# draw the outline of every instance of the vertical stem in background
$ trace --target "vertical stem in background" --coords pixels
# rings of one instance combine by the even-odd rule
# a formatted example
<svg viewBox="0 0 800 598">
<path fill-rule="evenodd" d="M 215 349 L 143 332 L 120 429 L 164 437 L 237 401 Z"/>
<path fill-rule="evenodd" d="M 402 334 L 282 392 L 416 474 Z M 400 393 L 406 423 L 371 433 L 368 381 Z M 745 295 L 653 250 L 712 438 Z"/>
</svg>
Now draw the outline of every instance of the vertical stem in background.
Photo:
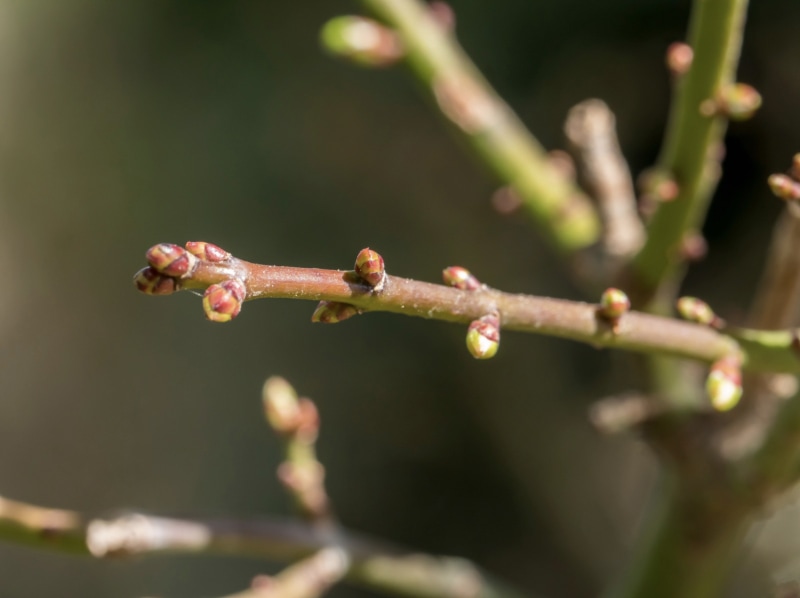
<svg viewBox="0 0 800 598">
<path fill-rule="evenodd" d="M 426 6 L 418 0 L 361 0 L 364 6 L 396 31 L 402 41 L 408 63 L 417 77 L 431 93 L 445 116 L 456 125 L 482 161 L 502 182 L 512 187 L 540 228 L 557 248 L 568 253 L 588 247 L 598 240 L 600 231 L 599 219 L 587 197 L 550 163 L 544 150 L 509 107 L 490 86 L 450 33 L 435 20 Z"/>
<path fill-rule="evenodd" d="M 685 486 L 683 481 L 670 474 L 663 488 L 659 488 L 658 504 L 647 522 L 649 527 L 640 534 L 641 541 L 633 561 L 621 585 L 607 594 L 604 598 L 718 598 L 725 586 L 730 568 L 735 559 L 746 528 L 747 519 L 741 509 L 726 509 L 724 504 L 716 504 L 712 497 L 705 494 L 703 484 Z M 723 492 L 721 501 L 730 500 L 730 495 Z"/>
<path fill-rule="evenodd" d="M 645 299 L 651 299 L 661 286 L 668 290 L 675 286 L 680 275 L 679 247 L 685 235 L 701 226 L 718 177 L 726 120 L 722 115 L 708 116 L 701 113 L 702 102 L 717 98 L 722 90 L 734 81 L 741 45 L 748 0 L 695 0 L 690 21 L 688 41 L 694 51 L 693 65 L 677 85 L 663 147 L 657 168 L 675 177 L 680 190 L 677 199 L 661 205 L 650 223 L 648 240 L 634 262 L 634 272 Z"/>
</svg>

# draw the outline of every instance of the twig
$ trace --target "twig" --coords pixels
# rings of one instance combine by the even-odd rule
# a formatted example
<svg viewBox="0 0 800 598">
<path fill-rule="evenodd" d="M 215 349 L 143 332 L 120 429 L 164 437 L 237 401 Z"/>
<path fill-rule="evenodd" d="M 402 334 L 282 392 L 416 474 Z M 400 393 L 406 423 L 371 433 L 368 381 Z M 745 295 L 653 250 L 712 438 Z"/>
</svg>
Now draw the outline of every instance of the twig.
<svg viewBox="0 0 800 598">
<path fill-rule="evenodd" d="M 446 117 L 455 125 L 489 169 L 505 184 L 511 185 L 543 232 L 561 251 L 570 252 L 588 247 L 598 239 L 600 228 L 598 218 L 586 196 L 572 183 L 549 164 L 544 150 L 512 111 L 491 87 L 460 47 L 451 33 L 417 0 L 362 0 L 363 5 L 397 32 L 406 51 L 406 61 L 428 90 Z"/>
<path fill-rule="evenodd" d="M 792 347 L 793 335 L 790 331 L 772 332 L 745 330 L 726 330 L 726 334 L 698 324 L 632 311 L 621 316 L 613 327 L 603 318 L 598 316 L 598 305 L 587 303 L 507 293 L 487 288 L 471 291 L 386 275 L 382 291 L 376 291 L 351 271 L 330 270 L 253 264 L 228 255 L 224 260 L 214 262 L 198 258 L 180 277 L 170 277 L 165 274 L 153 273 L 153 266 L 137 274 L 135 281 L 144 292 L 153 292 L 142 280 L 151 283 L 154 275 L 157 289 L 167 279 L 169 291 L 206 289 L 206 300 L 210 290 L 232 280 L 240 281 L 242 295 L 230 298 L 232 302 L 263 298 L 285 298 L 344 303 L 355 307 L 351 315 L 365 311 L 382 311 L 453 322 L 469 323 L 493 312 L 499 312 L 500 322 L 505 329 L 565 338 L 587 343 L 597 347 L 610 347 L 639 352 L 669 355 L 711 362 L 732 354 L 741 353 L 743 368 L 753 371 L 800 373 L 800 360 Z M 169 247 L 173 256 L 183 249 L 173 245 L 161 245 L 150 250 Z M 163 271 L 172 272 L 172 266 L 159 264 Z"/>
<path fill-rule="evenodd" d="M 621 151 L 615 129 L 615 116 L 602 100 L 590 99 L 575 106 L 570 110 L 565 125 L 565 133 L 577 157 L 580 173 L 598 204 L 600 216 L 603 222 L 602 244 L 608 257 L 618 261 L 631 256 L 641 248 L 645 240 L 645 228 L 638 215 L 636 197 L 630 171 Z"/>
<path fill-rule="evenodd" d="M 273 577 L 259 576 L 248 590 L 230 595 L 224 598 L 318 598 L 344 577 L 349 568 L 349 560 L 347 556 L 342 550 L 334 548 L 326 548 L 288 567 Z"/>
<path fill-rule="evenodd" d="M 279 434 L 284 441 L 285 459 L 278 468 L 278 478 L 293 498 L 301 513 L 313 524 L 323 527 L 330 526 L 333 522 L 333 516 L 329 499 L 324 484 L 325 469 L 316 456 L 315 445 L 319 430 L 319 417 L 315 404 L 308 398 L 299 399 L 295 390 L 285 379 L 278 377 L 271 377 L 264 384 L 262 395 L 267 421 L 275 432 Z"/>
<path fill-rule="evenodd" d="M 652 297 L 660 285 L 679 272 L 680 246 L 685 236 L 698 229 L 703 219 L 718 177 L 721 145 L 727 121 L 722 112 L 701 114 L 701 105 L 718 97 L 733 83 L 741 45 L 748 0 L 695 0 L 689 30 L 689 43 L 694 53 L 692 64 L 687 73 L 678 82 L 674 96 L 666 134 L 657 169 L 674 177 L 678 186 L 678 195 L 674 200 L 661 205 L 650 222 L 647 241 L 634 262 L 634 272 L 641 288 L 636 296 L 645 299 Z"/>
<path fill-rule="evenodd" d="M 246 520 L 178 519 L 134 513 L 110 519 L 85 520 L 77 512 L 46 508 L 0 498 L 0 540 L 31 545 L 40 548 L 104 558 L 163 554 L 214 554 L 252 557 L 280 561 L 292 561 L 304 558 L 330 546 L 328 534 L 299 523 L 266 519 Z M 336 548 L 343 548 L 352 556 L 352 567 L 347 574 L 347 579 L 357 584 L 397 595 L 421 598 L 518 598 L 518 594 L 486 577 L 474 565 L 462 559 L 405 553 L 395 548 L 351 534 L 342 533 L 337 537 Z"/>
</svg>

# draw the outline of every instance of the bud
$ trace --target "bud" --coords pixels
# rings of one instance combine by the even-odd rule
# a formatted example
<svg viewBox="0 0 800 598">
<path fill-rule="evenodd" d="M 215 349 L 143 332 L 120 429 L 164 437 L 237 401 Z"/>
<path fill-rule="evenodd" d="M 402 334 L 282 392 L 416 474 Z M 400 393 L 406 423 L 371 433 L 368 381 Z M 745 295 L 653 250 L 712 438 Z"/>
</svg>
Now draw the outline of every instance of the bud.
<svg viewBox="0 0 800 598">
<path fill-rule="evenodd" d="M 793 155 L 792 165 L 790 169 L 790 174 L 795 180 L 800 181 L 800 153 Z"/>
<path fill-rule="evenodd" d="M 681 42 L 675 42 L 668 47 L 666 55 L 666 65 L 671 74 L 675 76 L 680 76 L 686 74 L 691 66 L 693 59 L 693 50 L 688 44 Z"/>
<path fill-rule="evenodd" d="M 608 288 L 602 293 L 600 301 L 600 306 L 598 313 L 605 318 L 612 320 L 617 319 L 630 310 L 631 305 L 628 296 L 621 290 L 614 288 Z"/>
<path fill-rule="evenodd" d="M 682 239 L 679 246 L 679 254 L 681 259 L 686 261 L 695 262 L 702 260 L 706 255 L 708 251 L 708 246 L 706 241 L 701 233 L 694 231 L 690 231 L 685 234 Z"/>
<path fill-rule="evenodd" d="M 311 321 L 328 324 L 334 324 L 360 314 L 361 312 L 357 307 L 346 303 L 331 301 L 320 301 L 312 315 Z"/>
<path fill-rule="evenodd" d="M 439 24 L 442 28 L 449 32 L 453 31 L 455 29 L 456 21 L 456 16 L 452 7 L 446 2 L 438 0 L 433 0 L 427 5 L 433 17 Z"/>
<path fill-rule="evenodd" d="M 266 418 L 270 426 L 277 432 L 283 434 L 290 434 L 296 432 L 301 420 L 301 409 L 297 394 L 295 390 L 288 381 L 281 377 L 274 376 L 267 379 L 262 390 L 262 399 Z"/>
<path fill-rule="evenodd" d="M 149 264 L 157 271 L 168 276 L 177 277 L 181 277 L 189 275 L 194 269 L 197 263 L 197 258 L 180 246 L 166 243 L 153 246 L 146 252 L 146 258 Z"/>
<path fill-rule="evenodd" d="M 218 284 L 214 284 L 208 287 L 204 294 L 202 303 L 206 316 L 210 321 L 223 323 L 229 321 L 234 318 L 239 314 L 243 302 L 246 296 L 246 288 L 243 282 L 237 279 L 230 279 Z"/>
<path fill-rule="evenodd" d="M 724 327 L 725 321 L 718 317 L 708 304 L 700 299 L 688 296 L 685 296 L 678 299 L 676 303 L 676 308 L 681 317 L 685 320 L 709 326 L 718 329 Z"/>
<path fill-rule="evenodd" d="M 385 67 L 396 63 L 403 57 L 404 53 L 400 40 L 395 32 L 373 20 L 358 16 L 341 16 L 330 20 L 323 26 L 320 37 L 323 47 L 332 54 L 348 59 L 362 66 L 373 67 Z"/>
<path fill-rule="evenodd" d="M 381 291 L 385 283 L 385 268 L 384 261 L 381 255 L 367 247 L 358 253 L 355 263 L 355 273 L 377 291 Z"/>
<path fill-rule="evenodd" d="M 725 116 L 734 121 L 742 121 L 750 119 L 761 106 L 762 98 L 759 92 L 751 86 L 743 83 L 736 83 L 727 86 L 720 92 L 716 98 L 704 101 L 700 107 L 701 114 L 708 117 L 720 115 Z"/>
<path fill-rule="evenodd" d="M 779 198 L 786 201 L 795 201 L 800 200 L 800 183 L 785 175 L 781 174 L 773 174 L 768 177 L 768 184 L 773 194 Z"/>
<path fill-rule="evenodd" d="M 147 267 L 136 273 L 133 280 L 138 290 L 143 293 L 150 295 L 168 295 L 173 293 L 178 290 L 176 280 L 159 272 L 151 267 Z"/>
<path fill-rule="evenodd" d="M 221 262 L 231 257 L 231 254 L 211 243 L 199 241 L 201 242 L 187 242 L 185 245 L 187 251 L 198 258 L 210 262 Z"/>
<path fill-rule="evenodd" d="M 670 202 L 677 198 L 680 191 L 679 187 L 673 175 L 666 171 L 659 169 L 650 169 L 643 172 L 638 181 L 638 185 L 643 195 L 643 199 L 659 202 Z"/>
<path fill-rule="evenodd" d="M 725 357 L 712 364 L 706 383 L 706 390 L 713 407 L 718 411 L 728 411 L 737 405 L 742 395 L 740 360 L 735 357 Z"/>
<path fill-rule="evenodd" d="M 494 357 L 499 348 L 500 336 L 500 329 L 499 314 L 495 312 L 483 316 L 469 325 L 466 341 L 467 348 L 473 357 L 477 359 L 488 359 Z"/>
<path fill-rule="evenodd" d="M 462 290 L 467 290 L 472 291 L 479 290 L 482 286 L 479 280 L 467 269 L 459 266 L 451 266 L 443 270 L 442 274 L 444 283 L 449 286 Z"/>
</svg>

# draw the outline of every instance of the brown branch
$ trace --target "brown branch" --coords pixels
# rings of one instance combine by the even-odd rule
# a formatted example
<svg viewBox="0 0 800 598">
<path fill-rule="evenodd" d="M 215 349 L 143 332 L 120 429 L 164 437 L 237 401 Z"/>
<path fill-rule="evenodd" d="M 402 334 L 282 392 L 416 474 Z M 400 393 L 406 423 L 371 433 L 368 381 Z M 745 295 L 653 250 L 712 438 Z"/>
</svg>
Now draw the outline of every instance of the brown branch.
<svg viewBox="0 0 800 598">
<path fill-rule="evenodd" d="M 74 511 L 45 508 L 0 498 L 0 540 L 40 548 L 104 558 L 165 554 L 211 554 L 254 557 L 276 561 L 293 561 L 306 558 L 330 546 L 347 551 L 353 561 L 345 579 L 354 583 L 392 594 L 420 598 L 518 598 L 517 593 L 491 580 L 470 563 L 462 559 L 407 553 L 388 545 L 340 531 L 332 544 L 330 534 L 293 522 L 267 519 L 247 520 L 181 519 L 134 513 L 110 519 L 87 520 Z"/>
<path fill-rule="evenodd" d="M 630 257 L 641 248 L 645 240 L 645 228 L 638 215 L 635 191 L 629 168 L 620 148 L 616 132 L 614 115 L 606 104 L 600 100 L 590 99 L 575 106 L 570 110 L 564 127 L 565 133 L 576 155 L 581 176 L 598 204 L 600 215 L 604 225 L 602 236 L 603 247 L 609 257 L 618 260 Z"/>
<path fill-rule="evenodd" d="M 755 371 L 800 373 L 800 360 L 792 348 L 792 336 L 789 332 L 762 334 L 758 331 L 736 330 L 725 334 L 702 325 L 638 312 L 628 312 L 612 323 L 598 315 L 598 305 L 587 303 L 507 293 L 485 287 L 471 291 L 386 275 L 379 292 L 352 271 L 330 270 L 253 264 L 230 256 L 214 261 L 194 257 L 186 263 L 184 250 L 177 246 L 164 244 L 152 248 L 147 254 L 152 266 L 136 274 L 135 282 L 143 292 L 164 294 L 177 290 L 206 290 L 205 303 L 213 289 L 215 298 L 222 284 L 233 283 L 226 300 L 218 303 L 225 309 L 234 307 L 235 314 L 243 300 L 263 298 L 292 298 L 348 304 L 355 308 L 350 315 L 367 311 L 382 311 L 467 324 L 498 311 L 501 326 L 506 329 L 571 339 L 597 346 L 676 356 L 710 362 L 740 352 L 744 369 Z M 168 250 L 173 260 L 160 261 L 153 256 Z"/>
</svg>

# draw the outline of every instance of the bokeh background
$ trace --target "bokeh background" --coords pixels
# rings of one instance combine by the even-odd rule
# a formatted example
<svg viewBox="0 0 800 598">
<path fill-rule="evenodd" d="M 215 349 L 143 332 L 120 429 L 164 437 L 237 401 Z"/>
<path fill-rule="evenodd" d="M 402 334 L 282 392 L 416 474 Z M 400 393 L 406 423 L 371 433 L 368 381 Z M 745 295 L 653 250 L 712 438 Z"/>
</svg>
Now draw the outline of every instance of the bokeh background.
<svg viewBox="0 0 800 598">
<path fill-rule="evenodd" d="M 635 437 L 601 438 L 586 424 L 585 409 L 595 397 L 631 389 L 631 381 L 616 373 L 619 356 L 559 340 L 506 333 L 498 358 L 478 364 L 464 351 L 462 327 L 377 313 L 336 326 L 310 325 L 311 303 L 286 301 L 249 303 L 238 320 L 223 326 L 206 323 L 197 297 L 148 298 L 135 293 L 130 281 L 150 244 L 207 239 L 256 262 L 349 269 L 357 250 L 367 245 L 382 252 L 392 273 L 435 281 L 444 265 L 464 264 L 490 285 L 512 291 L 582 299 L 524 218 L 495 215 L 488 200 L 496 186 L 440 120 L 404 70 L 365 71 L 331 59 L 318 48 L 317 33 L 326 19 L 360 9 L 355 1 L 1 0 L 0 5 L 0 359 L 0 493 L 9 497 L 95 513 L 130 507 L 154 512 L 265 515 L 291 512 L 273 474 L 281 453 L 261 417 L 260 387 L 267 375 L 282 374 L 319 404 L 324 424 L 319 446 L 338 513 L 347 526 L 428 552 L 463 555 L 532 593 L 563 597 L 591 597 L 622 568 L 655 478 L 652 459 Z M 635 172 L 655 161 L 670 94 L 663 59 L 666 46 L 684 35 L 690 3 L 672 0 L 493 0 L 454 0 L 459 38 L 481 68 L 548 148 L 563 147 L 561 125 L 569 106 L 589 97 L 602 97 L 617 114 L 621 140 Z M 711 254 L 689 274 L 686 291 L 706 297 L 733 321 L 743 316 L 758 278 L 777 204 L 763 184 L 769 172 L 782 171 L 800 146 L 800 5 L 794 0 L 753 2 L 740 76 L 762 91 L 766 104 L 755 120 L 731 127 L 724 176 L 706 228 Z M 173 557 L 123 562 L 97 562 L 0 544 L 0 594 L 9 597 L 212 597 L 242 589 L 254 574 L 276 571 L 277 564 L 248 560 Z M 800 516 L 790 504 L 780 521 L 755 533 L 730 596 L 761 596 L 772 579 L 790 578 L 798 571 Z M 339 598 L 366 594 L 344 586 L 333 591 Z"/>
</svg>

